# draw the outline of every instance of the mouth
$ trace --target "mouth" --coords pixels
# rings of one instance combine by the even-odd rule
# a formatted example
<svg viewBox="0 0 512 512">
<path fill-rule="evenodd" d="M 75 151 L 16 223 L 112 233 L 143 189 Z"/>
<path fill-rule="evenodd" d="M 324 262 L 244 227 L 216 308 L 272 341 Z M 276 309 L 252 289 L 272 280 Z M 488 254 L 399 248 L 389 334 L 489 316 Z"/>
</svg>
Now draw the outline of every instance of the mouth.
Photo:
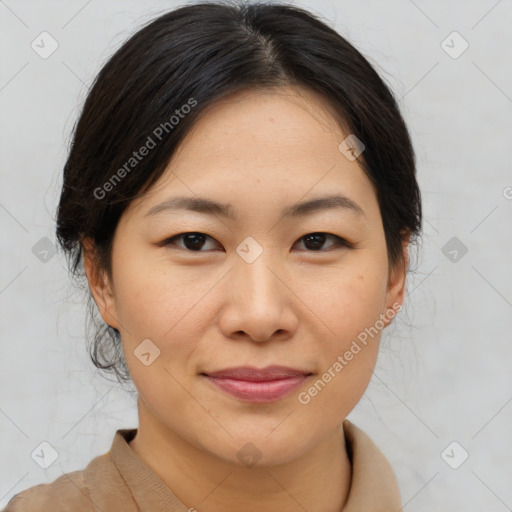
<svg viewBox="0 0 512 512">
<path fill-rule="evenodd" d="M 213 372 L 201 373 L 212 385 L 228 394 L 244 401 L 256 403 L 269 403 L 285 397 L 304 383 L 313 373 L 309 371 L 281 366 L 271 366 L 261 369 L 245 366 L 244 367 L 230 368 Z"/>
</svg>

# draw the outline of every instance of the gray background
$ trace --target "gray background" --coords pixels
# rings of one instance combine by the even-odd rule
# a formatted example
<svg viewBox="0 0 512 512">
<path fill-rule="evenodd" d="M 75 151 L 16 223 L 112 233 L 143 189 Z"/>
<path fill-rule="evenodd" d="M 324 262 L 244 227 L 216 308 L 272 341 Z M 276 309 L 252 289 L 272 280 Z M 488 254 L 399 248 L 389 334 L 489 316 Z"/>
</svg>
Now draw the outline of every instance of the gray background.
<svg viewBox="0 0 512 512">
<path fill-rule="evenodd" d="M 323 16 L 368 57 L 394 89 L 414 140 L 425 214 L 423 243 L 409 280 L 406 307 L 384 333 L 380 358 L 369 389 L 349 418 L 365 430 L 386 454 L 397 474 L 406 511 L 512 511 L 512 427 L 512 286 L 510 256 L 512 245 L 512 69 L 510 64 L 512 0 L 446 1 L 329 1 L 296 2 Z M 137 427 L 136 402 L 126 391 L 100 377 L 89 360 L 85 344 L 85 310 L 81 295 L 72 288 L 61 253 L 53 256 L 54 218 L 70 132 L 91 81 L 104 62 L 140 24 L 178 3 L 169 1 L 44 1 L 0 0 L 0 38 L 1 176 L 0 199 L 1 258 L 0 289 L 0 508 L 11 496 L 27 487 L 56 479 L 62 473 L 84 468 L 91 458 L 108 450 L 116 429 Z M 57 450 L 58 459 L 45 471 L 30 456 L 44 440 Z M 44 30 L 58 42 L 58 49 L 44 60 L 30 46 Z M 470 46 L 460 55 L 464 41 L 451 33 L 456 30 Z M 470 457 L 455 470 L 462 460 L 463 449 Z"/>
</svg>

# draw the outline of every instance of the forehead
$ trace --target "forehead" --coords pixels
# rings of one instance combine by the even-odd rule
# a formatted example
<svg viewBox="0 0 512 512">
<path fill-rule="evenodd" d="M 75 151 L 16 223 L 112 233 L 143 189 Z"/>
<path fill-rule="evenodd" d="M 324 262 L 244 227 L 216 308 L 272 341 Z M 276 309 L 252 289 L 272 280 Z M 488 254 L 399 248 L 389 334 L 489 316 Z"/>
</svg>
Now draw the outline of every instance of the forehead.
<svg viewBox="0 0 512 512">
<path fill-rule="evenodd" d="M 304 88 L 287 87 L 273 90 L 255 91 L 242 91 L 219 101 L 205 109 L 176 151 L 163 176 L 134 208 L 143 213 L 171 195 L 203 197 L 227 203 L 238 203 L 233 209 L 256 207 L 280 207 L 316 196 L 337 193 L 345 195 L 360 204 L 376 200 L 374 188 L 356 161 L 348 160 L 338 147 L 348 134 L 338 123 L 328 102 L 316 93 Z"/>
<path fill-rule="evenodd" d="M 224 150 L 232 147 L 226 137 L 234 137 L 238 140 L 249 138 L 256 144 L 268 145 L 267 150 L 282 148 L 290 145 L 297 146 L 300 138 L 315 136 L 315 143 L 319 143 L 318 136 L 323 139 L 328 133 L 341 135 L 342 129 L 333 108 L 323 96 L 307 88 L 299 86 L 288 86 L 257 91 L 251 89 L 239 91 L 208 106 L 201 114 L 199 119 L 180 146 L 178 152 L 206 145 L 210 143 L 217 144 L 221 143 Z M 241 151 L 242 147 L 236 147 L 235 151 Z M 345 125 L 342 131 L 347 131 Z M 326 138 L 325 144 L 330 144 Z"/>
</svg>

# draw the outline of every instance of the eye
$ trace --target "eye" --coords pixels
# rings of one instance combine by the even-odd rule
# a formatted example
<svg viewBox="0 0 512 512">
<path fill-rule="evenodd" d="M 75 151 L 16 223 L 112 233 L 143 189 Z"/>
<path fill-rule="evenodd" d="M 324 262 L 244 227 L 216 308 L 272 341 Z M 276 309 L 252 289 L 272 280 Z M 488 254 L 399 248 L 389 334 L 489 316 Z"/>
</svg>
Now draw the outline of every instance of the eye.
<svg viewBox="0 0 512 512">
<path fill-rule="evenodd" d="M 184 249 L 194 252 L 205 252 L 200 250 L 205 244 L 205 240 L 208 239 L 212 240 L 214 239 L 202 233 L 194 232 L 187 233 L 182 233 L 178 235 L 172 237 L 162 242 L 162 245 L 178 245 L 173 242 L 176 240 L 182 239 L 185 246 Z"/>
<path fill-rule="evenodd" d="M 201 250 L 205 247 L 205 243 L 207 239 L 214 241 L 213 238 L 203 233 L 195 232 L 188 232 L 179 234 L 165 240 L 160 244 L 164 246 L 176 245 L 192 252 L 206 252 Z M 320 232 L 316 232 L 305 235 L 298 240 L 303 241 L 307 251 L 310 252 L 322 252 L 322 247 L 325 243 L 326 239 L 330 238 L 338 242 L 330 246 L 336 248 L 336 246 L 349 248 L 353 245 L 344 239 L 336 235 Z M 183 247 L 174 242 L 177 240 L 183 240 Z"/>
<path fill-rule="evenodd" d="M 338 241 L 337 244 L 334 244 L 334 248 L 341 246 L 349 248 L 353 246 L 344 239 L 336 235 L 320 232 L 316 232 L 305 235 L 298 240 L 303 241 L 305 246 L 312 251 L 321 251 L 321 249 L 324 244 L 326 239 L 330 238 Z"/>
</svg>

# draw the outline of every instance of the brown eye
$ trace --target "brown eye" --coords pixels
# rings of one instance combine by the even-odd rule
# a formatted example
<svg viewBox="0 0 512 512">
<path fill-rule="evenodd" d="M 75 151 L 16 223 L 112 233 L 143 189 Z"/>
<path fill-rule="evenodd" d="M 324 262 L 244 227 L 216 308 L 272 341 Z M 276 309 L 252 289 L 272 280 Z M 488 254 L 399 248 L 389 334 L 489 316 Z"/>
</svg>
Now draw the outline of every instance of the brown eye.
<svg viewBox="0 0 512 512">
<path fill-rule="evenodd" d="M 304 245 L 308 251 L 321 251 L 325 243 L 326 239 L 330 238 L 338 241 L 338 243 L 333 245 L 335 247 L 340 246 L 346 247 L 350 247 L 350 244 L 345 240 L 339 236 L 327 233 L 320 233 L 313 233 L 303 236 L 299 241 L 304 241 Z M 333 247 L 332 245 L 329 247 Z"/>
<path fill-rule="evenodd" d="M 166 246 L 171 245 L 176 245 L 189 251 L 194 252 L 206 252 L 201 250 L 205 245 L 207 239 L 213 240 L 214 239 L 202 233 L 194 232 L 190 232 L 188 233 L 182 233 L 166 240 L 161 244 Z M 183 245 L 181 246 L 175 243 L 175 240 L 183 240 Z"/>
<path fill-rule="evenodd" d="M 353 246 L 344 239 L 336 235 L 320 232 L 306 234 L 298 240 L 304 244 L 306 252 L 323 252 L 343 247 L 348 248 Z M 219 247 L 204 248 L 209 240 L 215 241 L 212 237 L 200 232 L 188 232 L 176 235 L 163 241 L 160 245 L 165 246 L 174 246 L 190 252 L 205 252 Z M 333 240 L 338 243 L 330 244 L 327 248 L 323 247 L 328 239 Z M 181 244 L 176 242 L 181 240 Z"/>
</svg>

